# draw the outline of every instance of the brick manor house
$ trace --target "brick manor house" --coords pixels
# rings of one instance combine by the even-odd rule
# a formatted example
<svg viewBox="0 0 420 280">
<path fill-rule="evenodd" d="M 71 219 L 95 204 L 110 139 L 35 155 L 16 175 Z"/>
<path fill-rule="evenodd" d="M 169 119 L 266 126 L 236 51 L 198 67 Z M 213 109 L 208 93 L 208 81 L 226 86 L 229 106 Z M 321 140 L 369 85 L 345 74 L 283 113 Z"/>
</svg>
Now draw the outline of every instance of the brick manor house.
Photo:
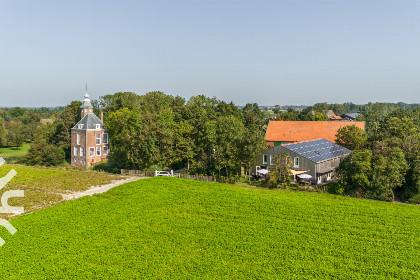
<svg viewBox="0 0 420 280">
<path fill-rule="evenodd" d="M 93 107 L 86 91 L 81 109 L 81 119 L 71 130 L 71 165 L 76 166 L 80 166 L 88 169 L 94 163 L 106 160 L 108 158 L 109 150 L 109 137 L 105 130 L 103 122 L 103 115 L 101 111 L 101 120 L 93 113 Z"/>
</svg>

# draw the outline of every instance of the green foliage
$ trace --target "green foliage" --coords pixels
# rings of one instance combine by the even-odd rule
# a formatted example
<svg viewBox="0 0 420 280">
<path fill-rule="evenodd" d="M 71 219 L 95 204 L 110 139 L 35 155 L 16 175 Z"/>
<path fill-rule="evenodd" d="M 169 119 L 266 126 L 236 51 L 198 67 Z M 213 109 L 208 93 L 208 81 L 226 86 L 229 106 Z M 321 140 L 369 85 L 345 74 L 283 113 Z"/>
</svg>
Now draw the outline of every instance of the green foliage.
<svg viewBox="0 0 420 280">
<path fill-rule="evenodd" d="M 6 279 L 227 279 L 419 279 L 418 260 L 420 256 L 420 208 L 411 205 L 389 204 L 373 201 L 359 200 L 327 194 L 250 189 L 229 185 L 182 180 L 173 178 L 152 178 L 114 188 L 106 193 L 59 204 L 53 207 L 16 218 L 10 222 L 19 230 L 13 237 L 4 230 L 1 235 L 7 242 L 0 250 L 2 262 L 1 277 Z"/>
<path fill-rule="evenodd" d="M 273 157 L 274 165 L 270 173 L 267 174 L 263 182 L 263 186 L 271 188 L 280 187 L 278 186 L 284 187 L 289 186 L 291 182 L 291 176 L 292 174 L 290 169 L 293 165 L 291 158 L 285 153 L 283 153 Z"/>
<path fill-rule="evenodd" d="M 70 146 L 71 148 L 71 129 L 81 118 L 81 110 L 80 108 L 82 104 L 80 101 L 73 101 L 60 112 L 58 114 L 54 123 L 42 125 L 40 126 L 27 120 L 28 124 L 36 131 L 33 132 L 31 150 L 30 154 L 22 161 L 30 165 L 39 165 L 54 166 L 63 164 L 63 159 L 62 155 L 64 154 L 64 160 L 70 161 L 71 155 Z M 50 157 L 47 155 L 51 153 Z"/>
<path fill-rule="evenodd" d="M 20 148 L 24 142 L 25 138 L 25 133 L 23 124 L 20 122 L 12 122 L 14 123 L 10 123 L 8 128 L 7 135 L 7 145 L 10 147 Z"/>
<path fill-rule="evenodd" d="M 36 165 L 49 166 L 57 166 L 61 165 L 65 163 L 65 152 L 59 147 L 49 144 L 44 141 L 40 142 L 36 142 L 32 143 L 30 148 L 27 154 L 23 157 L 22 162 L 28 165 L 32 166 Z"/>
<path fill-rule="evenodd" d="M 0 119 L 0 147 L 3 147 L 7 145 L 7 133 L 5 128 L 3 119 L 1 117 Z"/>
<path fill-rule="evenodd" d="M 366 145 L 367 141 L 367 135 L 364 131 L 364 130 L 354 125 L 350 126 L 346 126 L 339 129 L 337 135 L 336 143 L 351 150 L 359 149 L 363 149 Z"/>
<path fill-rule="evenodd" d="M 242 111 L 232 103 L 228 103 L 200 95 L 191 97 L 186 103 L 183 98 L 166 95 L 160 92 L 151 92 L 141 96 L 136 96 L 130 93 L 120 93 L 102 98 L 105 113 L 107 111 L 106 124 L 112 140 L 110 163 L 117 168 L 132 168 L 146 170 L 152 165 L 175 169 L 188 169 L 190 174 L 201 174 L 225 176 L 239 175 L 242 164 L 248 169 L 254 164 L 256 156 L 265 147 L 262 120 L 263 115 L 256 104 L 247 104 Z M 125 102 L 125 98 L 131 100 L 129 104 Z"/>
<path fill-rule="evenodd" d="M 362 150 L 357 150 L 353 151 L 350 155 L 343 159 L 340 164 L 336 170 L 336 176 L 341 185 L 348 191 L 356 191 L 363 196 L 366 189 L 370 186 L 372 171 L 372 151 L 367 149 Z"/>
<path fill-rule="evenodd" d="M 345 185 L 346 191 L 355 191 L 358 195 L 370 198 L 391 201 L 396 198 L 413 202 L 418 201 L 417 195 L 419 190 L 417 172 L 417 161 L 420 157 L 420 109 L 411 109 L 403 110 L 389 104 L 378 103 L 366 105 L 365 117 L 367 126 L 367 140 L 364 145 L 364 134 L 356 131 L 350 133 L 350 126 L 346 131 L 340 130 L 338 142 L 344 145 L 352 146 L 355 150 L 351 156 L 341 162 L 338 172 L 340 182 Z M 368 150 L 371 156 L 360 157 L 363 153 L 365 156 Z"/>
<path fill-rule="evenodd" d="M 11 108 L 8 112 L 8 114 L 12 119 L 20 117 L 24 115 L 25 113 L 25 109 L 23 108 L 17 107 L 13 107 L 15 108 Z"/>
</svg>

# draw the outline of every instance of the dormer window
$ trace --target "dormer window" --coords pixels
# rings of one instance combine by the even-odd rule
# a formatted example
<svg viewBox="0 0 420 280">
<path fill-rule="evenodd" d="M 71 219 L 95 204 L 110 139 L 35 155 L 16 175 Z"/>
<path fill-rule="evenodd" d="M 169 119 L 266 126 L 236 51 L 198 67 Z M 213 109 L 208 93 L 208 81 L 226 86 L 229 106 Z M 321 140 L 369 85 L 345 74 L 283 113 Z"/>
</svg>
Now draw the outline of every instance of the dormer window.
<svg viewBox="0 0 420 280">
<path fill-rule="evenodd" d="M 100 124 L 96 124 L 96 129 L 101 129 L 101 125 Z"/>
<path fill-rule="evenodd" d="M 83 129 L 84 125 L 83 124 L 79 124 L 78 127 L 78 129 Z"/>
</svg>

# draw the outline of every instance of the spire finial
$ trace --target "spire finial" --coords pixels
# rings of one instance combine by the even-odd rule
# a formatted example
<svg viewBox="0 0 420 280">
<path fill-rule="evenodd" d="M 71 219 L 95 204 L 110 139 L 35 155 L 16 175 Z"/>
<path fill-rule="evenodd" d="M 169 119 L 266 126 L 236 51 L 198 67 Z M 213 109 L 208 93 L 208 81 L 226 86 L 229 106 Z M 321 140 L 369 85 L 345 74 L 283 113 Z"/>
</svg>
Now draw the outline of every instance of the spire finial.
<svg viewBox="0 0 420 280">
<path fill-rule="evenodd" d="M 87 86 L 87 82 L 86 84 L 86 89 L 85 98 L 89 98 Z"/>
</svg>

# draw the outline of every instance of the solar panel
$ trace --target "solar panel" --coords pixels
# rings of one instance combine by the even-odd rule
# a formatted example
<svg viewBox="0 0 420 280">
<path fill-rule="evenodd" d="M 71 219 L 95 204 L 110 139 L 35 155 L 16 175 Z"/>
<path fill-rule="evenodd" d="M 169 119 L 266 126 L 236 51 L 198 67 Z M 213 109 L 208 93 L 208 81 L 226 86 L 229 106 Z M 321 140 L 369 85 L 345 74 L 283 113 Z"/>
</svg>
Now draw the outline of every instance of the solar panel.
<svg viewBox="0 0 420 280">
<path fill-rule="evenodd" d="M 350 153 L 350 150 L 331 142 L 324 139 L 316 140 L 285 145 L 283 147 L 300 155 L 312 161 L 317 162 L 323 161 L 329 159 L 345 155 Z"/>
</svg>

